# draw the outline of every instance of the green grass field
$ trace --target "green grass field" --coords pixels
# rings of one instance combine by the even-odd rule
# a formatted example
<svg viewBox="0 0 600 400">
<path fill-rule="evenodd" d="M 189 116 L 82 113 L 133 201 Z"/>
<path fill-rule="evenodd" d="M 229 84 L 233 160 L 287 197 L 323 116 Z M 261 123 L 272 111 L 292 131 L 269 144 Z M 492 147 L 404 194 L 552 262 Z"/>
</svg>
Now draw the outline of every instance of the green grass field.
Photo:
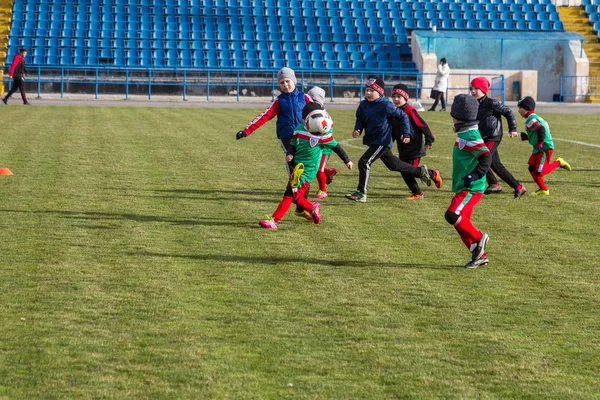
<svg viewBox="0 0 600 400">
<path fill-rule="evenodd" d="M 1 198 L 0 291 L 0 398 L 332 399 L 453 398 L 593 399 L 600 393 L 600 276 L 599 271 L 600 115 L 545 115 L 555 136 L 556 153 L 573 164 L 573 172 L 558 170 L 546 179 L 552 195 L 541 199 L 530 195 L 535 188 L 526 168 L 530 145 L 506 136 L 499 150 L 505 164 L 531 191 L 521 201 L 512 200 L 512 191 L 484 198 L 474 211 L 474 225 L 489 233 L 489 265 L 472 271 L 462 268 L 470 255 L 443 216 L 451 198 L 451 151 L 454 138 L 449 113 L 423 113 L 438 138 L 424 163 L 441 170 L 446 182 L 440 191 L 426 187 L 424 201 L 406 202 L 408 192 L 400 176 L 386 170 L 380 161 L 373 166 L 367 204 L 352 203 L 342 196 L 356 188 L 358 170 L 347 171 L 335 154 L 330 164 L 339 171 L 322 206 L 323 223 L 318 226 L 288 214 L 276 232 L 260 229 L 257 221 L 272 213 L 280 200 L 287 180 L 273 121 L 245 140 L 234 141 L 234 135 L 261 110 L 10 106 L 2 108 L 1 166 L 10 168 L 15 176 L 0 177 Z M 351 140 L 354 111 L 332 111 L 336 134 L 355 163 L 364 150 L 360 140 Z"/>
</svg>

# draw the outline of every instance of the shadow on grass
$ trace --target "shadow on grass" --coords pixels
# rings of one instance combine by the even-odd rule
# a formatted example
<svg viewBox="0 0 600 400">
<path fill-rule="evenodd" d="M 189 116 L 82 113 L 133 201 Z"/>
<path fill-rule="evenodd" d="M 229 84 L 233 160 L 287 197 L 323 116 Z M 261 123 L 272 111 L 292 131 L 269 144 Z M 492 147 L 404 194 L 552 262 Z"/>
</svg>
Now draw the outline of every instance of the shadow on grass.
<svg viewBox="0 0 600 400">
<path fill-rule="evenodd" d="M 47 210 L 39 211 L 9 210 L 0 210 L 0 212 L 28 213 L 35 214 L 45 214 L 58 215 L 68 219 L 89 221 L 112 220 L 127 220 L 139 222 L 157 222 L 168 223 L 176 225 L 198 225 L 221 226 L 233 226 L 248 227 L 248 222 L 231 221 L 222 219 L 212 218 L 178 219 L 157 216 L 128 213 L 115 213 L 97 212 L 75 211 Z M 77 226 L 93 229 L 114 229 L 114 228 L 95 225 L 79 225 Z"/>
<path fill-rule="evenodd" d="M 465 269 L 461 266 L 457 265 L 436 265 L 430 264 L 382 262 L 374 261 L 355 261 L 343 260 L 294 257 L 270 256 L 244 256 L 213 254 L 173 254 L 146 252 L 130 252 L 126 255 L 135 256 L 141 256 L 167 258 L 179 258 L 196 260 L 201 261 L 212 261 L 231 262 L 274 265 L 297 264 L 303 264 L 339 267 L 365 267 L 363 268 L 376 267 L 404 268 L 425 269 L 438 269 L 449 270 L 458 268 Z"/>
</svg>

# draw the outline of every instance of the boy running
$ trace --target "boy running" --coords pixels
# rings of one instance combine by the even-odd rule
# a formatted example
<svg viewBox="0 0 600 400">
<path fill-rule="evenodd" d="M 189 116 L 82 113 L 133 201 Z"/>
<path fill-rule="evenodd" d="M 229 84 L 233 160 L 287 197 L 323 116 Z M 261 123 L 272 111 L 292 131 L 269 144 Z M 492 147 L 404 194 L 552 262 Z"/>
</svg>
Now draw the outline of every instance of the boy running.
<svg viewBox="0 0 600 400">
<path fill-rule="evenodd" d="M 486 176 L 492 161 L 492 157 L 479 132 L 477 115 L 479 104 L 474 97 L 460 93 L 454 99 L 451 109 L 451 115 L 453 119 L 454 129 L 457 134 L 453 150 L 452 190 L 455 194 L 445 214 L 445 218 L 458 232 L 462 241 L 471 253 L 471 257 L 465 266 L 466 268 L 473 269 L 481 265 L 487 265 L 488 261 L 485 249 L 489 238 L 487 234 L 480 231 L 471 224 L 471 216 L 474 206 L 481 200 L 486 184 Z"/>
<path fill-rule="evenodd" d="M 519 114 L 526 119 L 526 127 L 527 133 L 521 132 L 521 138 L 523 141 L 528 140 L 532 146 L 533 150 L 528 162 L 530 174 L 539 188 L 534 194 L 537 195 L 549 195 L 549 190 L 544 181 L 543 176 L 547 175 L 559 167 L 571 171 L 571 165 L 559 156 L 553 163 L 548 162 L 552 156 L 554 145 L 551 135 L 549 126 L 547 122 L 535 113 L 535 100 L 528 95 L 517 103 Z"/>
</svg>

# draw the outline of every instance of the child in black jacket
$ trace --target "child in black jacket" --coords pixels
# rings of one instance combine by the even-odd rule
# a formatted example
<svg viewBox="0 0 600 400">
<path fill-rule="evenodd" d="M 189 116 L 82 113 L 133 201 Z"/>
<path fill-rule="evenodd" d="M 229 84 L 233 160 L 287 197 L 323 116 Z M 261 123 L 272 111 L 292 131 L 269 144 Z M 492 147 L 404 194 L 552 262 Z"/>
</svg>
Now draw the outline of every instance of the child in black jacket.
<svg viewBox="0 0 600 400">
<path fill-rule="evenodd" d="M 408 102 L 409 97 L 408 92 L 408 87 L 403 84 L 396 84 L 392 90 L 392 100 L 395 106 L 399 108 L 405 113 L 409 120 L 410 124 L 410 134 L 403 134 L 399 122 L 393 119 L 392 126 L 393 135 L 398 144 L 399 158 L 403 161 L 415 166 L 419 165 L 421 157 L 426 156 L 426 150 L 431 149 L 432 143 L 436 140 L 426 122 L 422 119 L 418 113 Z M 412 200 L 422 199 L 423 195 L 422 191 L 414 177 L 402 172 L 402 177 L 413 194 L 405 199 Z M 442 183 L 441 175 L 438 179 L 434 180 L 436 187 L 441 189 Z M 440 171 L 433 170 L 438 176 Z M 425 143 L 422 142 L 424 137 Z"/>
</svg>

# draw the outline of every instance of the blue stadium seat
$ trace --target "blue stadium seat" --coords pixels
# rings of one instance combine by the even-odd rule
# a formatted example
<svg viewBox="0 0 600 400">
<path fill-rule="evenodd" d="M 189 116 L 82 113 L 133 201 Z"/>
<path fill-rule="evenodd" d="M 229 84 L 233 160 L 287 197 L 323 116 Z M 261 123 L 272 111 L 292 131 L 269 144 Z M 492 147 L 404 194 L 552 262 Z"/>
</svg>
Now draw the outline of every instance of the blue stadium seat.
<svg viewBox="0 0 600 400">
<path fill-rule="evenodd" d="M 564 27 L 562 21 L 558 20 L 556 21 L 554 21 L 553 27 L 554 31 L 564 31 Z"/>
</svg>

